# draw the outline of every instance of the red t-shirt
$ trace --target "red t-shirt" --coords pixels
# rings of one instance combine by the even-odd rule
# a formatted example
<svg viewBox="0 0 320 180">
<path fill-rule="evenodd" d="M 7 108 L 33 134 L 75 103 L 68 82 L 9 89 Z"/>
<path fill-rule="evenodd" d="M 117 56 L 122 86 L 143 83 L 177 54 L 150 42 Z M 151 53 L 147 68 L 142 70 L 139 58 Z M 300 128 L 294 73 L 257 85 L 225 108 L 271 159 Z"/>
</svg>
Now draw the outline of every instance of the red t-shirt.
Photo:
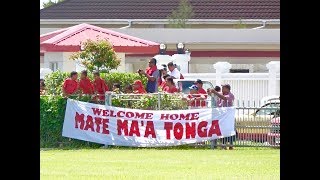
<svg viewBox="0 0 320 180">
<path fill-rule="evenodd" d="M 75 80 L 71 80 L 73 79 L 69 78 L 65 80 L 63 84 L 64 93 L 65 92 L 68 94 L 72 94 L 76 92 L 78 88 L 78 82 Z"/>
<path fill-rule="evenodd" d="M 93 83 L 95 91 L 97 91 L 99 93 L 105 93 L 105 91 L 109 91 L 109 89 L 104 80 L 100 78 L 99 79 L 95 79 Z"/>
<path fill-rule="evenodd" d="M 104 80 L 100 78 L 99 79 L 95 79 L 93 83 L 95 91 L 99 94 L 103 94 L 107 91 L 109 91 L 109 89 Z M 105 98 L 105 96 L 103 95 L 99 95 L 99 99 L 102 100 L 106 99 Z"/>
<path fill-rule="evenodd" d="M 82 92 L 84 94 L 93 94 L 94 90 L 93 84 L 91 82 L 88 78 L 84 78 L 86 79 L 81 79 L 79 83 L 79 88 Z"/>
<path fill-rule="evenodd" d="M 190 106 L 193 107 L 205 107 L 206 105 L 206 104 L 205 100 L 201 100 L 197 99 L 198 100 L 193 100 L 190 102 Z M 202 96 L 200 95 L 194 95 L 190 94 L 189 93 L 188 98 L 192 99 L 190 98 L 196 98 L 194 97 L 198 98 Z"/>
<path fill-rule="evenodd" d="M 162 81 L 161 85 L 158 87 L 161 87 L 162 91 L 164 91 L 164 89 L 166 86 L 166 82 L 164 81 Z"/>
<path fill-rule="evenodd" d="M 168 93 L 173 93 L 178 92 L 178 89 L 174 86 L 170 88 L 167 86 L 166 85 L 163 89 L 163 91 L 164 91 Z"/>
</svg>

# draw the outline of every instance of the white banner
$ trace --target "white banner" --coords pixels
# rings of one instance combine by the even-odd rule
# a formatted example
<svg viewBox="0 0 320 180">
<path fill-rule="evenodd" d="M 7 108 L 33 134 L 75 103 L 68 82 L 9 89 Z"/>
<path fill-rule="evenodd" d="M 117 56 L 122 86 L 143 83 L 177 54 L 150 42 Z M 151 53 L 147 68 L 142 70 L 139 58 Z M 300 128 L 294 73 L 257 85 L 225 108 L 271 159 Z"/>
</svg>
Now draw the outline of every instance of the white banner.
<svg viewBox="0 0 320 180">
<path fill-rule="evenodd" d="M 158 111 L 131 109 L 108 106 L 89 103 L 68 99 L 64 122 L 62 136 L 108 145 L 127 146 L 146 147 L 173 146 L 193 143 L 224 137 L 235 135 L 234 123 L 235 119 L 235 107 L 213 108 L 215 109 L 208 108 L 185 110 Z"/>
</svg>

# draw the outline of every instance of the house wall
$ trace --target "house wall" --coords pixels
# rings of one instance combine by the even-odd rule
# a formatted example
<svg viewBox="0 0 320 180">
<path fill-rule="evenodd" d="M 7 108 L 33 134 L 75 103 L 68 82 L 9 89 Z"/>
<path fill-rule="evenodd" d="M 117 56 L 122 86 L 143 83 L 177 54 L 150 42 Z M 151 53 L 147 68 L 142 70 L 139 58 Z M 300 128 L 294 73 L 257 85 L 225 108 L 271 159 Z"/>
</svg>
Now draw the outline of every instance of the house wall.
<svg viewBox="0 0 320 180">
<path fill-rule="evenodd" d="M 76 65 L 74 61 L 70 60 L 69 59 L 70 55 L 71 57 L 72 52 L 45 52 L 44 55 L 44 67 L 46 68 L 50 68 L 50 63 L 53 62 L 57 62 L 58 64 L 58 69 L 65 72 L 70 72 L 76 70 Z"/>
<path fill-rule="evenodd" d="M 40 56 L 40 68 L 44 68 L 44 56 Z"/>
</svg>

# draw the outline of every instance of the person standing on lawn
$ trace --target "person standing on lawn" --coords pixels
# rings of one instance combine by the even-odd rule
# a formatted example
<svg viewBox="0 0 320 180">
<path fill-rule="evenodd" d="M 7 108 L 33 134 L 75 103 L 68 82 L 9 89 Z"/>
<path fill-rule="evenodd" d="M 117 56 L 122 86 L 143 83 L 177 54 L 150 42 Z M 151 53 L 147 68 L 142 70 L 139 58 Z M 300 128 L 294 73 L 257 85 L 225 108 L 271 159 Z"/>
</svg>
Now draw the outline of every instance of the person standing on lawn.
<svg viewBox="0 0 320 180">
<path fill-rule="evenodd" d="M 217 107 L 229 107 L 233 106 L 234 99 L 235 99 L 233 94 L 230 92 L 231 88 L 232 87 L 228 84 L 224 84 L 223 86 L 222 84 L 222 93 L 217 92 L 215 89 L 211 89 L 210 91 L 217 96 L 218 96 Z M 229 150 L 233 150 L 233 142 L 235 138 L 235 134 L 234 136 L 226 137 L 222 139 L 223 145 L 221 146 L 225 149 L 227 149 L 226 145 L 228 141 L 230 145 L 229 148 Z"/>
</svg>

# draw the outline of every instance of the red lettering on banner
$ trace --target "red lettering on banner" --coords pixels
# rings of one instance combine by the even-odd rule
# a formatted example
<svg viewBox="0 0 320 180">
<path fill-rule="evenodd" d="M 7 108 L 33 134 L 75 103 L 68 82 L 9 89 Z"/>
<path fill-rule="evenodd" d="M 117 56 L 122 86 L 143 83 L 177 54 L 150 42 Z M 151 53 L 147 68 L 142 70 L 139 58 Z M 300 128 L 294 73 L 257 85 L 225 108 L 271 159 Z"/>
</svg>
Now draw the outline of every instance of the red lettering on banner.
<svg viewBox="0 0 320 180">
<path fill-rule="evenodd" d="M 164 128 L 166 131 L 166 139 L 170 139 L 170 130 L 172 130 L 172 127 L 173 123 L 171 122 L 164 122 Z"/>
<path fill-rule="evenodd" d="M 146 113 L 145 119 L 152 119 L 153 117 L 153 113 Z"/>
<path fill-rule="evenodd" d="M 161 120 L 178 120 L 176 119 L 183 120 L 198 120 L 199 118 L 199 113 L 189 113 L 185 114 L 161 114 L 160 119 Z"/>
<path fill-rule="evenodd" d="M 103 110 L 102 112 L 102 116 L 109 116 L 108 112 L 110 111 L 108 110 Z"/>
<path fill-rule="evenodd" d="M 123 111 L 118 111 L 117 113 L 117 117 L 124 117 L 125 112 Z"/>
<path fill-rule="evenodd" d="M 170 116 L 170 120 L 175 120 L 179 118 L 179 115 L 177 114 L 171 114 Z"/>
<path fill-rule="evenodd" d="M 136 114 L 135 117 L 135 118 L 139 119 L 143 119 L 145 117 L 145 113 L 138 114 L 140 113 L 138 112 L 134 113 Z"/>
<path fill-rule="evenodd" d="M 185 114 L 187 115 L 181 114 L 180 115 L 180 116 L 179 120 L 190 120 L 190 113 Z"/>
<path fill-rule="evenodd" d="M 144 137 L 149 137 L 147 136 L 152 135 L 152 138 L 156 138 L 154 127 L 154 125 L 152 121 L 147 121 L 146 126 L 145 133 Z"/>
<path fill-rule="evenodd" d="M 109 119 L 102 119 L 102 133 L 105 134 L 109 134 L 108 126 L 109 120 Z"/>
<path fill-rule="evenodd" d="M 190 123 L 186 123 L 186 139 L 195 138 L 196 132 L 196 124 L 195 122 L 191 122 L 191 126 Z"/>
<path fill-rule="evenodd" d="M 126 115 L 127 118 L 130 118 L 134 117 L 134 113 L 132 112 L 127 112 Z"/>
<path fill-rule="evenodd" d="M 134 120 L 132 120 L 130 129 L 129 136 L 133 136 L 134 133 L 137 137 L 140 137 L 139 126 L 138 125 L 138 121 Z"/>
<path fill-rule="evenodd" d="M 177 122 L 174 126 L 174 135 L 177 140 L 178 140 L 182 139 L 183 133 L 183 125 L 179 122 Z"/>
<path fill-rule="evenodd" d="M 78 128 L 78 124 L 80 124 L 80 129 L 82 130 L 84 127 L 85 122 L 84 121 L 84 114 L 81 114 L 81 115 L 76 112 L 75 121 L 75 128 Z"/>
<path fill-rule="evenodd" d="M 100 115 L 102 110 L 103 109 L 93 108 L 92 108 L 94 116 L 95 115 Z"/>
<path fill-rule="evenodd" d="M 198 136 L 201 137 L 207 137 L 207 128 L 206 127 L 208 123 L 207 121 L 201 121 L 198 125 L 197 129 L 198 133 Z"/>
<path fill-rule="evenodd" d="M 221 136 L 220 126 L 219 125 L 218 120 L 214 120 L 213 119 L 212 124 L 210 128 L 208 133 L 208 137 L 210 137 L 214 134 L 218 135 L 216 136 Z"/>
<path fill-rule="evenodd" d="M 198 120 L 199 118 L 199 113 L 191 113 L 190 121 L 191 120 Z"/>
<path fill-rule="evenodd" d="M 110 117 L 116 117 L 116 115 L 113 110 L 110 110 Z"/>
<path fill-rule="evenodd" d="M 92 116 L 89 116 L 88 114 L 86 122 L 86 126 L 85 126 L 84 130 L 88 130 L 90 128 L 91 131 L 95 132 L 94 129 L 94 124 Z"/>
<path fill-rule="evenodd" d="M 96 132 L 99 132 L 100 134 L 100 126 L 102 122 L 100 121 L 103 120 L 99 117 L 95 117 L 94 119 L 95 119 L 96 128 Z"/>
<path fill-rule="evenodd" d="M 168 120 L 169 118 L 169 114 L 161 114 L 160 120 Z"/>
<path fill-rule="evenodd" d="M 121 135 L 122 133 L 122 131 L 124 131 L 124 135 L 126 135 L 127 137 L 128 133 L 128 122 L 127 120 L 121 121 L 123 120 L 119 119 L 117 121 L 117 127 L 118 135 Z"/>
</svg>

